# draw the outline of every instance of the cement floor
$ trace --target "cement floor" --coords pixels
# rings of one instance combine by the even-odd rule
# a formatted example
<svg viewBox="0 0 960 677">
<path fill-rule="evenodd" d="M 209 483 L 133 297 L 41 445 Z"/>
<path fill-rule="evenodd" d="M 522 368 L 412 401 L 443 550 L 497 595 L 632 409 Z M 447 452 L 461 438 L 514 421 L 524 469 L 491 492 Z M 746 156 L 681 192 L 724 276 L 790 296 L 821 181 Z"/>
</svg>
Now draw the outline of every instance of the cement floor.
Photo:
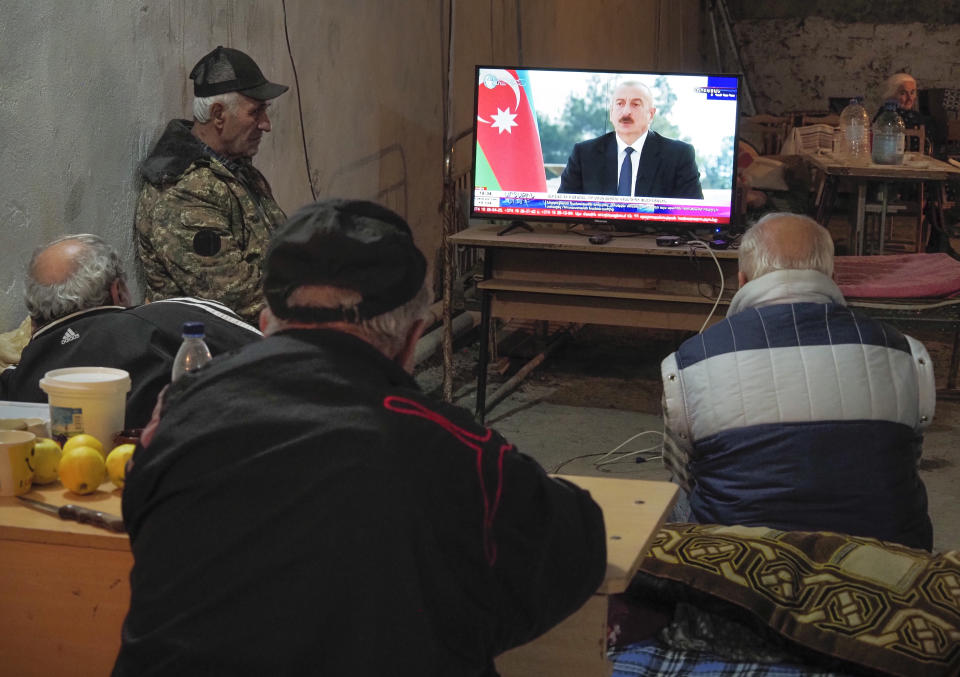
<svg viewBox="0 0 960 677">
<path fill-rule="evenodd" d="M 659 362 L 686 336 L 679 333 L 588 327 L 579 331 L 524 380 L 515 391 L 487 411 L 487 424 L 502 433 L 523 452 L 537 459 L 548 471 L 576 475 L 612 474 L 640 479 L 668 480 L 668 474 L 658 457 L 662 423 L 659 416 L 660 398 Z M 939 399 L 933 423 L 925 437 L 920 473 L 927 488 L 930 512 L 934 527 L 934 551 L 960 550 L 960 402 Z M 459 349 L 454 362 L 456 403 L 473 411 L 475 400 L 476 343 Z M 933 358 L 939 387 L 945 385 L 950 346 L 945 334 L 914 332 L 909 333 L 925 343 Z M 417 379 L 426 390 L 438 393 L 441 373 L 437 358 L 418 371 Z M 531 341 L 509 350 L 521 365 L 525 354 L 534 354 L 536 348 Z M 492 393 L 503 378 L 491 372 L 488 393 Z M 650 457 L 639 463 L 637 457 Z"/>
</svg>

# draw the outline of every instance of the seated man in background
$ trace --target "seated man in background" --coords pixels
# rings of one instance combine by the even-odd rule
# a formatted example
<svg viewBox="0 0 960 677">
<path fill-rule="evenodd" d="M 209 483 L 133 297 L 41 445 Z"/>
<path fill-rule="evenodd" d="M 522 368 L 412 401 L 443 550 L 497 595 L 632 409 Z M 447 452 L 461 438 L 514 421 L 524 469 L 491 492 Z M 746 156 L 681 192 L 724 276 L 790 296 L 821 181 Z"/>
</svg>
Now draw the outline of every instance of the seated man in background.
<svg viewBox="0 0 960 677">
<path fill-rule="evenodd" d="M 425 398 L 410 374 L 429 296 L 425 261 L 401 216 L 370 202 L 330 200 L 303 207 L 275 234 L 265 260 L 264 290 L 267 304 L 259 319 L 266 338 L 184 377 L 168 389 L 145 432 L 124 486 L 123 513 L 135 560 L 131 576 L 131 602 L 113 675 L 187 674 L 493 675 L 493 657 L 542 633 L 581 606 L 603 581 L 606 563 L 603 515 L 588 493 L 563 480 L 554 479 L 495 432 L 477 424 L 467 410 Z"/>
<path fill-rule="evenodd" d="M 693 522 L 768 527 L 787 530 L 831 531 L 878 538 L 929 550 L 932 546 L 932 526 L 927 511 L 926 490 L 918 474 L 923 432 L 933 418 L 935 402 L 934 370 L 924 345 L 886 324 L 851 312 L 833 280 L 833 245 L 828 231 L 806 216 L 778 213 L 766 216 L 744 234 L 739 253 L 739 289 L 724 320 L 685 342 L 662 362 L 665 418 L 665 464 L 688 493 Z"/>
<path fill-rule="evenodd" d="M 19 365 L 0 372 L 0 399 L 30 402 L 47 402 L 47 395 L 39 388 L 39 381 L 49 370 L 79 366 L 99 366 L 123 369 L 130 373 L 131 385 L 126 412 L 126 428 L 143 427 L 148 420 L 160 390 L 169 383 L 173 360 L 182 340 L 181 330 L 184 322 L 193 321 L 204 322 L 207 341 L 213 356 L 234 349 L 259 338 L 260 332 L 221 304 L 201 299 L 181 298 L 132 307 L 120 257 L 112 247 L 96 235 L 78 234 L 64 236 L 35 251 L 30 261 L 25 282 L 25 302 L 34 327 L 32 337 L 20 356 Z"/>
</svg>

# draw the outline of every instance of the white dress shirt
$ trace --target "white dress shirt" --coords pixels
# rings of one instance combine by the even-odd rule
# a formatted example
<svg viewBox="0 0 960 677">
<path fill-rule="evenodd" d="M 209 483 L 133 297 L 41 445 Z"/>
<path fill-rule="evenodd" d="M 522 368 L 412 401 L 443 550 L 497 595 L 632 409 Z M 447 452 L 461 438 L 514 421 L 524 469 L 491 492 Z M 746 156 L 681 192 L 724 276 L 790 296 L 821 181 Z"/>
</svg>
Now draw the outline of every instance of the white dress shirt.
<svg viewBox="0 0 960 677">
<path fill-rule="evenodd" d="M 633 197 L 636 187 L 636 182 L 641 151 L 648 133 L 644 132 L 633 144 L 628 144 L 635 150 L 630 156 L 632 169 L 631 178 L 631 194 Z M 629 146 L 615 134 L 618 148 L 616 170 L 616 176 L 619 176 L 625 153 L 625 149 Z"/>
</svg>

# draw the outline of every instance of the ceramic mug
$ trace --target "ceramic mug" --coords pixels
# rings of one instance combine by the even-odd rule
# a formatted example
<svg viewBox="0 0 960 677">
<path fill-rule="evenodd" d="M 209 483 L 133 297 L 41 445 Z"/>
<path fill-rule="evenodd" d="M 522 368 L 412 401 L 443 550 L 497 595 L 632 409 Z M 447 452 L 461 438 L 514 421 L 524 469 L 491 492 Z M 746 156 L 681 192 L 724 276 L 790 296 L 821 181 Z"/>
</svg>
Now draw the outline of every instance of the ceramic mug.
<svg viewBox="0 0 960 677">
<path fill-rule="evenodd" d="M 32 464 L 34 452 L 35 435 L 31 432 L 23 431 L 0 430 L 0 496 L 15 496 L 30 492 L 34 473 Z"/>
</svg>

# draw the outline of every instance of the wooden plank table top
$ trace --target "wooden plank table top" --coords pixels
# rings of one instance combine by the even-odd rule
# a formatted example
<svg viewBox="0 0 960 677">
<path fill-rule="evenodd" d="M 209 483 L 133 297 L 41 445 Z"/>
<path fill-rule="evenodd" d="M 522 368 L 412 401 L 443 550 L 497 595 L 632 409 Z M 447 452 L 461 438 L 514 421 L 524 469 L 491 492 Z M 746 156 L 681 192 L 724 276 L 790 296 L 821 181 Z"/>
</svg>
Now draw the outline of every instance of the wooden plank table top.
<svg viewBox="0 0 960 677">
<path fill-rule="evenodd" d="M 608 677 L 613 667 L 606 657 L 609 603 L 610 595 L 625 592 L 652 540 L 667 517 L 677 497 L 678 487 L 673 483 L 609 477 L 560 476 L 587 490 L 603 510 L 607 549 L 607 568 L 605 578 L 597 592 L 577 611 L 555 627 L 533 641 L 504 653 L 495 662 L 502 677 L 530 677 L 544 675 L 555 677 Z"/>
<path fill-rule="evenodd" d="M 57 516 L 31 508 L 15 497 L 0 497 L 0 539 L 129 551 L 129 540 L 126 534 L 121 534 L 69 520 L 61 520 Z M 82 496 L 66 490 L 59 482 L 41 486 L 36 485 L 24 496 L 58 506 L 72 504 L 115 515 L 121 516 L 121 492 L 108 481 L 102 484 L 100 490 L 89 495 Z"/>
<path fill-rule="evenodd" d="M 14 497 L 1 497 L 0 502 L 0 617 L 0 673 L 28 677 L 109 675 L 120 646 L 122 622 L 129 606 L 129 578 L 133 560 L 127 535 L 59 518 L 55 515 L 33 509 Z M 72 504 L 120 515 L 120 493 L 108 482 L 92 495 L 80 496 L 68 491 L 58 483 L 36 487 L 25 496 L 58 506 Z"/>
<path fill-rule="evenodd" d="M 672 507 L 677 495 L 677 486 L 671 483 L 617 478 L 578 476 L 559 476 L 589 491 L 603 510 L 607 532 L 608 570 L 601 591 L 607 593 L 622 592 L 636 571 L 640 556 Z M 126 535 L 67 520 L 30 508 L 15 497 L 0 497 L 0 539 L 129 551 L 129 541 Z M 58 506 L 70 503 L 117 515 L 121 515 L 121 496 L 119 490 L 104 491 L 109 485 L 92 495 L 80 496 L 66 490 L 59 483 L 33 488 L 26 496 Z"/>
<path fill-rule="evenodd" d="M 71 521 L 29 508 L 15 497 L 1 497 L 0 502 L 0 562 L 6 574 L 0 581 L 0 606 L 6 610 L 0 619 L 0 663 L 22 675 L 107 674 L 119 649 L 121 624 L 129 601 L 128 578 L 132 560 L 127 536 Z M 604 652 L 608 595 L 625 591 L 651 541 L 676 499 L 677 487 L 670 483 L 606 477 L 561 476 L 589 491 L 603 511 L 607 540 L 607 571 L 602 585 L 585 607 L 542 637 L 497 659 L 506 675 L 538 674 L 543 667 L 558 675 L 610 674 Z M 119 515 L 121 510 L 121 493 L 107 484 L 90 496 L 78 496 L 57 483 L 36 487 L 26 496 L 58 506 L 70 503 Z M 57 650 L 44 652 L 44 647 L 54 646 Z"/>
<path fill-rule="evenodd" d="M 668 482 L 606 477 L 557 475 L 587 490 L 603 510 L 607 541 L 607 573 L 598 593 L 611 594 L 624 592 L 638 569 L 651 541 L 665 520 L 677 499 L 678 485 Z"/>
<path fill-rule="evenodd" d="M 685 246 L 661 247 L 656 244 L 656 235 L 625 233 L 611 233 L 612 238 L 609 242 L 599 245 L 591 244 L 587 236 L 553 224 L 536 224 L 533 231 L 515 230 L 501 236 L 497 234 L 504 226 L 493 224 L 472 226 L 451 236 L 449 240 L 458 245 L 482 247 L 579 251 L 603 254 L 624 254 L 670 256 L 694 256 L 710 258 L 710 253 L 705 248 Z M 719 258 L 737 259 L 737 252 L 732 250 L 711 250 Z"/>
<path fill-rule="evenodd" d="M 864 165 L 852 164 L 846 158 L 830 153 L 821 153 L 817 154 L 804 154 L 803 157 L 819 169 L 830 175 L 892 181 L 902 180 L 909 181 L 943 181 L 960 175 L 960 168 L 926 155 L 909 154 L 903 165 L 888 165 L 869 163 Z"/>
</svg>

